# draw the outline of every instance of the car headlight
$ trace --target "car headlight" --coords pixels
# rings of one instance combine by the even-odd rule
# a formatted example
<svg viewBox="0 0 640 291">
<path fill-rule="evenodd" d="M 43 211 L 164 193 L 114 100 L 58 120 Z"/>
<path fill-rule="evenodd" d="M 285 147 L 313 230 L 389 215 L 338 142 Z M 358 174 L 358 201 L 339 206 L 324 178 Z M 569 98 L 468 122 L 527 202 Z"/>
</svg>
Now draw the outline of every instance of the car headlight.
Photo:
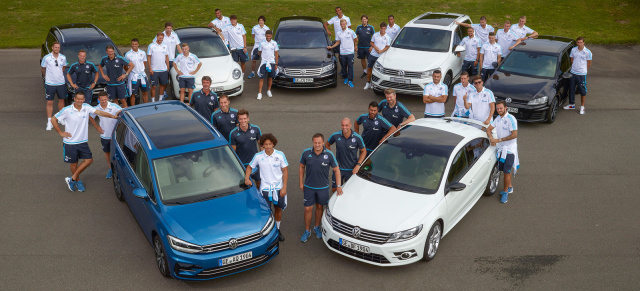
<svg viewBox="0 0 640 291">
<path fill-rule="evenodd" d="M 235 79 L 239 79 L 242 75 L 242 73 L 240 69 L 234 69 L 232 75 L 233 78 Z"/>
<path fill-rule="evenodd" d="M 170 235 L 167 235 L 167 238 L 171 247 L 173 249 L 181 252 L 193 254 L 202 252 L 204 250 L 201 246 L 184 241 L 174 237 Z"/>
<path fill-rule="evenodd" d="M 321 70 L 321 74 L 322 74 L 332 71 L 334 68 L 334 64 L 332 63 L 326 66 L 323 66 Z"/>
<path fill-rule="evenodd" d="M 263 228 L 260 232 L 262 236 L 265 236 L 269 234 L 272 230 L 275 224 L 275 219 L 274 221 L 273 213 L 269 218 L 267 222 Z"/>
<path fill-rule="evenodd" d="M 382 73 L 384 68 L 383 67 L 377 60 L 376 63 L 374 65 L 374 69 Z"/>
<path fill-rule="evenodd" d="M 329 223 L 331 226 L 332 224 L 332 216 L 328 207 L 326 207 L 325 210 L 325 217 Z"/>
<path fill-rule="evenodd" d="M 418 235 L 421 231 L 424 225 L 420 225 L 413 228 L 403 231 L 398 232 L 391 234 L 391 235 L 387 242 L 398 242 L 408 240 L 413 238 Z"/>
<path fill-rule="evenodd" d="M 545 96 L 541 97 L 535 98 L 531 100 L 526 104 L 531 105 L 537 105 L 546 104 L 548 100 L 548 96 Z"/>
<path fill-rule="evenodd" d="M 434 71 L 436 70 L 440 70 L 440 68 L 435 68 L 437 69 L 429 70 L 422 72 L 421 77 L 422 78 L 426 78 L 431 77 Z"/>
</svg>

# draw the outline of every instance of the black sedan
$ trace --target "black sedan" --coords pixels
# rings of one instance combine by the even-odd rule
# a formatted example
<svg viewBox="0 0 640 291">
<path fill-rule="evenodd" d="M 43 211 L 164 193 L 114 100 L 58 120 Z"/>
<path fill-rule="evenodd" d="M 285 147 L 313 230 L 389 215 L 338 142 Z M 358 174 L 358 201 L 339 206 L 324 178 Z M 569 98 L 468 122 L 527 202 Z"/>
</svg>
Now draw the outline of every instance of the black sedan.
<svg viewBox="0 0 640 291">
<path fill-rule="evenodd" d="M 571 50 L 575 45 L 575 41 L 569 38 L 552 36 L 540 36 L 536 39 L 531 39 L 516 47 L 502 62 L 492 77 L 488 79 L 485 86 L 494 92 L 496 100 L 506 100 L 508 107 L 508 111 L 517 119 L 524 122 L 541 122 L 554 123 L 559 107 L 566 101 L 568 94 L 571 62 L 569 56 Z"/>
<path fill-rule="evenodd" d="M 279 87 L 296 88 L 308 88 L 337 87 L 337 61 L 332 52 L 326 48 L 332 44 L 323 26 L 322 20 L 317 17 L 294 16 L 281 18 L 275 25 L 275 40 L 279 46 L 279 52 L 278 71 L 273 84 Z"/>
</svg>

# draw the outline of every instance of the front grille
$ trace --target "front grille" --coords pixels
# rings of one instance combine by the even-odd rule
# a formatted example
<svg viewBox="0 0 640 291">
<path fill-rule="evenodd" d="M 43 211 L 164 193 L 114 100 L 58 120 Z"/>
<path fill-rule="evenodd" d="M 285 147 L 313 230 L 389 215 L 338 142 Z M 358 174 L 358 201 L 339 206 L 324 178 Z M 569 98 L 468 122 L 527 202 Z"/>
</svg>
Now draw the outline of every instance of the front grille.
<svg viewBox="0 0 640 291">
<path fill-rule="evenodd" d="M 319 76 L 321 73 L 322 68 L 310 69 L 298 69 L 284 68 L 284 74 L 288 76 L 297 76 L 295 77 L 301 76 L 305 77 L 306 76 Z"/>
<path fill-rule="evenodd" d="M 403 77 L 408 78 L 421 78 L 422 74 L 422 72 L 418 72 L 408 71 L 399 70 L 383 68 L 383 69 L 382 73 L 387 75 Z"/>
<path fill-rule="evenodd" d="M 379 86 L 382 86 L 396 89 L 412 91 L 423 91 L 422 87 L 416 84 L 407 84 L 394 82 L 386 81 L 382 81 Z"/>
<path fill-rule="evenodd" d="M 379 81 L 380 80 L 379 77 L 378 77 L 374 75 L 372 75 L 372 81 L 375 82 Z"/>
<path fill-rule="evenodd" d="M 223 95 L 231 95 L 236 93 L 239 92 L 242 87 L 243 86 L 239 86 L 232 89 L 220 91 L 215 92 L 218 96 Z"/>
<path fill-rule="evenodd" d="M 218 277 L 242 271 L 258 266 L 266 262 L 270 257 L 266 255 L 260 255 L 262 256 L 255 257 L 248 260 L 224 266 L 222 266 L 204 270 L 197 275 L 197 278 L 201 279 L 208 278 Z"/>
<path fill-rule="evenodd" d="M 221 251 L 231 249 L 229 248 L 229 244 L 228 240 L 223 242 L 217 243 L 209 245 L 203 246 L 203 249 L 205 253 L 209 253 Z M 237 245 L 239 246 L 251 243 L 256 241 L 260 239 L 262 235 L 258 232 L 253 234 L 236 239 L 237 241 Z"/>
<path fill-rule="evenodd" d="M 336 250 L 354 257 L 378 263 L 386 264 L 390 263 L 383 255 L 375 254 L 371 253 L 367 254 L 344 247 L 334 240 L 330 239 L 328 243 L 332 248 Z"/>
<path fill-rule="evenodd" d="M 296 83 L 289 81 L 288 81 L 284 78 L 277 78 L 274 82 L 277 86 L 287 88 L 319 88 L 333 85 L 336 81 L 332 76 L 331 78 L 323 79 L 315 78 L 313 83 Z"/>
<path fill-rule="evenodd" d="M 386 243 L 390 236 L 390 234 L 363 229 L 361 229 L 361 235 L 355 239 L 367 242 L 377 244 L 382 244 Z M 354 238 L 353 234 L 353 230 L 354 226 L 339 220 L 334 217 L 332 220 L 332 228 L 338 232 L 349 237 Z"/>
<path fill-rule="evenodd" d="M 515 99 L 512 99 L 511 102 L 507 103 L 507 106 L 509 106 L 509 104 L 516 104 L 527 105 L 528 103 L 528 101 Z M 496 100 L 499 101 L 507 99 L 505 98 L 507 97 L 497 96 L 496 95 Z"/>
</svg>

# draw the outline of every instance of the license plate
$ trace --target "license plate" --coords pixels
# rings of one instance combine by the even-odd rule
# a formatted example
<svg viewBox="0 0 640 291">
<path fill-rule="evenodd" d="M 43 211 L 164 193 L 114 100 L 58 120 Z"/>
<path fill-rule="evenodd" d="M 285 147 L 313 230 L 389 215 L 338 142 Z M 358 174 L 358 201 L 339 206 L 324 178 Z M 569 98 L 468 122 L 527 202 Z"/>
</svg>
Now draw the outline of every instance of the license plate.
<svg viewBox="0 0 640 291">
<path fill-rule="evenodd" d="M 251 251 L 249 252 L 248 252 L 229 257 L 221 259 L 219 259 L 219 266 L 222 266 L 231 264 L 250 259 L 252 258 L 252 251 Z"/>
<path fill-rule="evenodd" d="M 400 78 L 391 77 L 390 80 L 394 82 L 406 84 L 410 84 L 411 82 L 411 80 L 410 79 L 406 79 Z"/>
<path fill-rule="evenodd" d="M 339 241 L 340 245 L 351 249 L 357 251 L 368 254 L 369 252 L 370 254 L 370 247 L 354 243 L 343 239 L 339 239 Z"/>
<path fill-rule="evenodd" d="M 313 78 L 295 78 L 293 79 L 294 83 L 311 83 L 313 82 Z"/>
<path fill-rule="evenodd" d="M 224 89 L 224 87 L 212 87 L 212 89 L 211 87 L 212 91 L 216 92 L 223 91 Z"/>
<path fill-rule="evenodd" d="M 510 113 L 518 113 L 518 108 L 512 107 L 507 107 L 507 111 Z"/>
</svg>

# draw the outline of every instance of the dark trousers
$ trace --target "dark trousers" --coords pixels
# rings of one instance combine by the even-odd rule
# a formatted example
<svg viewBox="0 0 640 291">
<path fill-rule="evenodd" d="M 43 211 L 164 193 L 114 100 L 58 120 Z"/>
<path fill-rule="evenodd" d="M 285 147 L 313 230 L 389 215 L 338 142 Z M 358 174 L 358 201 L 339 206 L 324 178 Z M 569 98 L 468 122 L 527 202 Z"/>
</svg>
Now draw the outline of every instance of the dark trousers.
<svg viewBox="0 0 640 291">
<path fill-rule="evenodd" d="M 474 66 L 474 61 L 468 61 L 464 60 L 463 63 L 462 67 L 462 71 L 465 71 L 469 73 L 471 75 L 469 76 L 474 76 L 478 74 L 477 66 Z"/>
<path fill-rule="evenodd" d="M 345 55 L 341 54 L 340 57 L 341 71 L 341 75 L 343 79 L 348 79 L 349 81 L 353 81 L 353 72 L 354 54 L 347 54 Z"/>
<path fill-rule="evenodd" d="M 491 76 L 495 71 L 495 69 L 482 69 L 481 72 L 481 77 L 483 82 L 487 82 L 486 81 L 490 75 Z"/>
</svg>

